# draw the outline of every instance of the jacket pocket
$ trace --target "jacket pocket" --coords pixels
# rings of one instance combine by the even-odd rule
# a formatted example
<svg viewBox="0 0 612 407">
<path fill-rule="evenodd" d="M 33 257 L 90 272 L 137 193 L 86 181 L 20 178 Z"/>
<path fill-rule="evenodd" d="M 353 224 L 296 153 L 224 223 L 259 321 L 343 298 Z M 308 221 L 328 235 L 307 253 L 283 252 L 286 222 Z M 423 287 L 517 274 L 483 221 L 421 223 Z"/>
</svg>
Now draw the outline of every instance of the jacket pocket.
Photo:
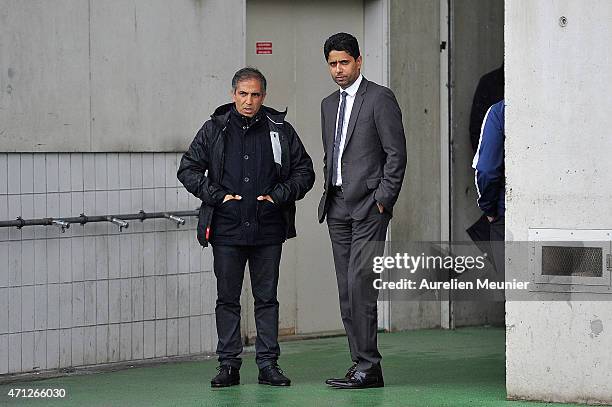
<svg viewBox="0 0 612 407">
<path fill-rule="evenodd" d="M 235 237 L 241 233 L 240 229 L 241 225 L 240 204 L 241 201 L 232 199 L 223 203 L 216 208 L 211 230 L 211 234 L 218 236 Z"/>
<path fill-rule="evenodd" d="M 267 200 L 258 201 L 258 206 L 259 204 L 258 210 L 259 220 L 265 220 L 272 216 L 273 217 L 280 217 L 280 206 Z"/>
<path fill-rule="evenodd" d="M 373 190 L 377 189 L 381 181 L 381 178 L 371 178 L 366 180 L 366 186 L 369 190 Z"/>
<path fill-rule="evenodd" d="M 281 208 L 278 204 L 265 200 L 261 201 L 258 201 L 258 218 L 261 234 L 265 236 L 270 236 L 283 235 L 285 229 L 284 225 L 285 221 Z"/>
</svg>

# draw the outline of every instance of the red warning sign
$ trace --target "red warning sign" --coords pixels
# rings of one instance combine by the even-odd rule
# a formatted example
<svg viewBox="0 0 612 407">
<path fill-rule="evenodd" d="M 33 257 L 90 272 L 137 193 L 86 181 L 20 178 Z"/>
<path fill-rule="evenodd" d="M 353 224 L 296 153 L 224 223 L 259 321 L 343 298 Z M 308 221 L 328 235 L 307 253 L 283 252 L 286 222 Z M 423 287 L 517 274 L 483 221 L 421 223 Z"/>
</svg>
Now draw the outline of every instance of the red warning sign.
<svg viewBox="0 0 612 407">
<path fill-rule="evenodd" d="M 272 54 L 272 45 L 273 45 L 271 41 L 267 41 L 263 42 L 264 41 L 260 42 L 256 42 L 256 54 Z"/>
</svg>

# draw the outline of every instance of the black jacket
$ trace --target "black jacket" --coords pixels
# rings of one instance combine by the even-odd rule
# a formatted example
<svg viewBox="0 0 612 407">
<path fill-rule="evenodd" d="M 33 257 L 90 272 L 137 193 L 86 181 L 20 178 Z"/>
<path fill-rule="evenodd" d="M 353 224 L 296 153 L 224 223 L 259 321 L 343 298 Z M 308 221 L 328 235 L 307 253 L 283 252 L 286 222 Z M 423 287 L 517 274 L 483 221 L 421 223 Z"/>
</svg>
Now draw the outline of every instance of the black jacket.
<svg viewBox="0 0 612 407">
<path fill-rule="evenodd" d="M 219 206 L 228 192 L 220 186 L 225 156 L 225 136 L 233 102 L 217 108 L 211 117 L 197 133 L 188 150 L 183 156 L 178 170 L 177 177 L 187 190 L 202 201 L 199 213 L 197 236 L 199 242 L 203 247 L 207 246 L 214 209 Z M 315 176 L 311 159 L 294 129 L 285 119 L 286 112 L 280 112 L 262 105 L 271 133 L 277 133 L 280 144 L 281 166 L 278 166 L 280 182 L 266 191 L 282 209 L 286 227 L 285 238 L 296 237 L 295 220 L 295 201 L 302 199 L 313 186 Z"/>
<path fill-rule="evenodd" d="M 474 94 L 470 117 L 469 129 L 470 135 L 470 140 L 474 154 L 478 147 L 482 125 L 486 112 L 491 106 L 504 98 L 504 64 L 502 66 L 482 76 L 480 79 Z"/>
</svg>

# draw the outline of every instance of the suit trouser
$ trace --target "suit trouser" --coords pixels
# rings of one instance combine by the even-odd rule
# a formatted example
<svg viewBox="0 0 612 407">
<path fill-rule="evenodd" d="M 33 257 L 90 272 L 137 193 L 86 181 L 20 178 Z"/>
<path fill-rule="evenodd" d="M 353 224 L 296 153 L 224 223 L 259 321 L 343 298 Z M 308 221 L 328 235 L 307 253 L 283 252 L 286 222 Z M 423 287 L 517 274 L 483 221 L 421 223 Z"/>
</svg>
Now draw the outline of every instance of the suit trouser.
<svg viewBox="0 0 612 407">
<path fill-rule="evenodd" d="M 256 354 L 256 363 L 260 369 L 276 362 L 280 354 L 280 348 L 278 342 L 278 330 L 279 304 L 277 300 L 277 291 L 282 244 L 261 246 L 229 246 L 213 245 L 214 271 L 217 281 L 217 296 L 215 312 L 218 337 L 217 353 L 220 364 L 240 368 L 241 364 L 240 355 L 243 349 L 240 333 L 240 314 L 241 310 L 240 301 L 245 267 L 248 260 L 251 284 L 255 305 L 255 319 L 257 331 L 257 336 L 255 344 Z"/>
<path fill-rule="evenodd" d="M 341 316 L 348 339 L 351 356 L 360 371 L 379 365 L 382 358 L 377 346 L 377 305 L 378 291 L 372 286 L 376 276 L 373 270 L 373 257 L 383 255 L 386 230 L 391 216 L 386 212 L 380 214 L 374 202 L 372 210 L 364 220 L 352 220 L 341 193 L 331 195 L 327 218 L 327 222 L 332 245 L 338 287 Z"/>
</svg>

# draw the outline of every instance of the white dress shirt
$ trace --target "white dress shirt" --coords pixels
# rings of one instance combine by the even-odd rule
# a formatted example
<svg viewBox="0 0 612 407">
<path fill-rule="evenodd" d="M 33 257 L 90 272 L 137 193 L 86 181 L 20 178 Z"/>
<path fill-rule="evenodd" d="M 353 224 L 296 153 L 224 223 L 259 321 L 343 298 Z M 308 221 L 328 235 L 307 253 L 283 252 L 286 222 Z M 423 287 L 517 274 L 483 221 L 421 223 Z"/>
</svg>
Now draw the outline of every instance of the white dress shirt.
<svg viewBox="0 0 612 407">
<path fill-rule="evenodd" d="M 341 159 L 343 154 L 349 121 L 356 94 L 363 79 L 361 73 L 352 85 L 345 89 L 340 89 L 340 93 L 345 92 L 347 93 L 346 98 L 344 116 L 338 157 L 338 161 L 336 166 L 337 172 L 337 186 L 342 186 L 341 165 Z M 340 105 L 342 101 L 342 96 L 340 96 L 339 100 L 335 130 L 337 129 L 339 116 Z M 333 133 L 336 134 L 336 131 Z"/>
</svg>

